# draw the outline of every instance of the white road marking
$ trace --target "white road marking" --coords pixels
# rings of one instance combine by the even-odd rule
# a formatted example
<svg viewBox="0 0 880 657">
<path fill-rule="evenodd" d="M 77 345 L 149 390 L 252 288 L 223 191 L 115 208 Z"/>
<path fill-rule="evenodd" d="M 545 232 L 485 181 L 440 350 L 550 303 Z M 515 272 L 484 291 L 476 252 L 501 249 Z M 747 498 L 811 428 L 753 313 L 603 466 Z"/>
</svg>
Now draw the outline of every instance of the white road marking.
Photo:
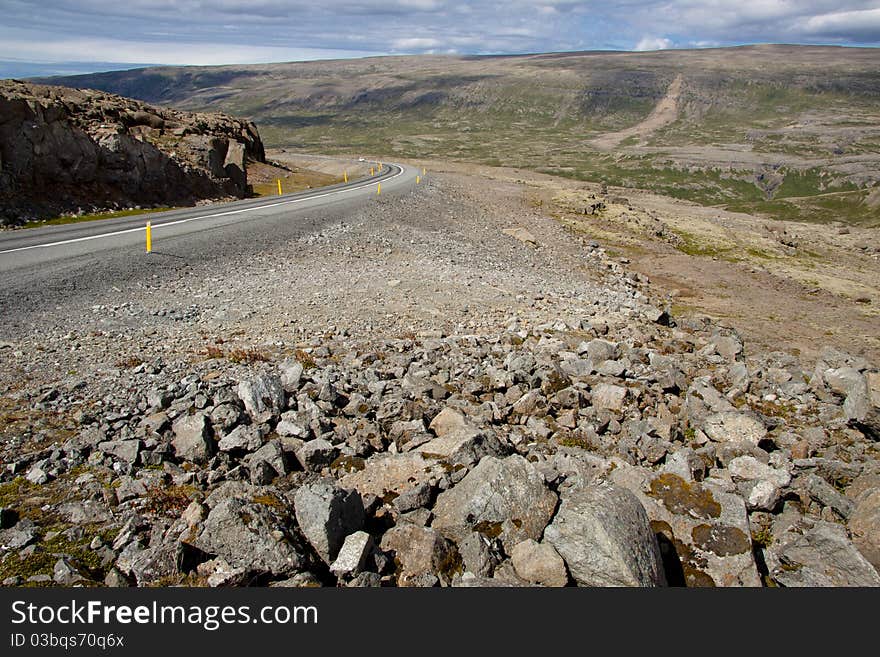
<svg viewBox="0 0 880 657">
<path fill-rule="evenodd" d="M 310 196 L 303 198 L 293 199 L 255 207 L 204 215 L 152 225 L 153 231 L 160 228 L 182 224 L 194 221 L 238 214 L 271 208 L 289 204 L 298 203 L 357 190 L 382 183 L 380 181 L 361 184 L 343 189 Z M 51 243 L 21 247 L 0 251 L 0 255 L 10 253 L 42 248 L 47 248 L 74 243 L 88 241 L 116 236 L 136 232 L 145 231 L 146 226 L 121 230 L 102 234 L 70 239 Z M 400 171 L 389 178 L 382 180 L 389 181 L 403 174 L 405 170 L 401 165 L 394 165 L 399 167 Z"/>
</svg>

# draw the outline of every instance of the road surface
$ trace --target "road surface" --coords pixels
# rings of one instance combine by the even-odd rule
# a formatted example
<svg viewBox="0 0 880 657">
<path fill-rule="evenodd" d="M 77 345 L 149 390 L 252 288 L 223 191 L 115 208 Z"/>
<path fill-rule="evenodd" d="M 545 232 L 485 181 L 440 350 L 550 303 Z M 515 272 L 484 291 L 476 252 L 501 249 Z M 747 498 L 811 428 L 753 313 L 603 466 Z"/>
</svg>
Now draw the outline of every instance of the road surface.
<svg viewBox="0 0 880 657">
<path fill-rule="evenodd" d="M 402 165 L 388 164 L 374 177 L 303 192 L 144 215 L 22 230 L 0 232 L 0 328 L 19 323 L 30 313 L 69 302 L 86 302 L 90 292 L 132 279 L 180 275 L 195 262 L 211 259 L 248 257 L 284 240 L 296 239 L 356 212 L 366 204 L 377 203 L 411 189 L 421 171 Z M 152 223 L 153 254 L 145 252 L 145 225 L 148 220 Z"/>
</svg>

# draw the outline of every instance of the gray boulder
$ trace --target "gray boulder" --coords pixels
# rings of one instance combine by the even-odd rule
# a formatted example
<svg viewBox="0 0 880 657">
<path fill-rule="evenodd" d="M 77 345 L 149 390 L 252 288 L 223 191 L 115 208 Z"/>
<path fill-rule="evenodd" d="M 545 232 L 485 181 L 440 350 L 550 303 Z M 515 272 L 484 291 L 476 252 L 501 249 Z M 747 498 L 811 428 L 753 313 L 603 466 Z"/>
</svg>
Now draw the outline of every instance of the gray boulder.
<svg viewBox="0 0 880 657">
<path fill-rule="evenodd" d="M 197 463 L 205 463 L 213 453 L 213 442 L 210 438 L 207 420 L 204 413 L 199 412 L 192 415 L 184 415 L 177 419 L 173 425 L 174 437 L 172 441 L 176 456 L 181 459 Z"/>
<path fill-rule="evenodd" d="M 434 418 L 429 427 L 438 437 L 419 446 L 418 450 L 424 457 L 442 460 L 452 465 L 471 465 L 487 455 L 502 456 L 505 452 L 500 442 L 493 436 L 483 432 L 475 426 L 459 412 L 451 408 L 446 408 Z"/>
<path fill-rule="evenodd" d="M 649 587 L 666 585 L 659 547 L 645 510 L 635 495 L 624 488 L 608 484 L 603 484 L 574 490 L 564 496 L 558 513 L 545 532 L 545 541 L 554 546 L 564 560 L 574 580 L 581 586 L 632 586 Z"/>
<path fill-rule="evenodd" d="M 715 586 L 761 586 L 761 579 L 753 556 L 750 526 L 745 502 L 740 496 L 730 491 L 730 483 L 707 479 L 701 482 L 688 481 L 670 472 L 656 473 L 646 469 L 620 464 L 608 475 L 611 481 L 630 490 L 639 500 L 647 513 L 653 531 L 678 561 L 678 571 L 684 581 L 672 581 L 669 569 L 670 584 L 682 584 L 692 587 Z"/>
<path fill-rule="evenodd" d="M 548 587 L 564 587 L 568 582 L 568 574 L 564 560 L 550 543 L 538 543 L 530 538 L 514 546 L 511 555 L 511 560 L 517 575 L 526 581 Z"/>
<path fill-rule="evenodd" d="M 105 441 L 98 444 L 98 450 L 104 453 L 112 456 L 128 464 L 136 464 L 139 454 L 143 444 L 140 440 L 114 440 L 112 441 Z"/>
<path fill-rule="evenodd" d="M 292 574 L 302 567 L 304 561 L 303 554 L 289 531 L 289 520 L 268 506 L 236 497 L 232 497 L 219 502 L 212 508 L 203 524 L 203 528 L 193 544 L 204 552 L 221 557 L 233 568 L 242 568 L 251 573 L 278 576 Z"/>
<path fill-rule="evenodd" d="M 592 389 L 591 394 L 591 401 L 594 408 L 618 411 L 622 410 L 627 391 L 626 387 L 608 384 L 599 384 Z"/>
<path fill-rule="evenodd" d="M 326 440 L 318 438 L 305 443 L 295 452 L 296 457 L 303 469 L 310 471 L 320 471 L 323 467 L 331 464 L 339 454 L 339 450 Z"/>
<path fill-rule="evenodd" d="M 859 552 L 847 536 L 845 528 L 837 524 L 818 521 L 813 528 L 800 535 L 791 534 L 770 547 L 770 557 L 774 564 L 770 574 L 777 583 L 787 587 L 880 587 L 880 575 L 867 559 Z"/>
<path fill-rule="evenodd" d="M 375 547 L 372 538 L 367 532 L 357 531 L 347 536 L 335 560 L 330 567 L 331 572 L 338 577 L 352 577 L 358 575 L 364 568 Z"/>
<path fill-rule="evenodd" d="M 241 381 L 237 388 L 237 393 L 254 423 L 259 424 L 280 416 L 285 404 L 285 393 L 280 377 L 273 375 L 262 375 L 249 380 Z"/>
<path fill-rule="evenodd" d="M 223 452 L 251 452 L 256 450 L 262 446 L 266 432 L 261 425 L 243 425 L 236 428 L 226 435 L 221 438 L 218 443 L 218 449 Z"/>
<path fill-rule="evenodd" d="M 454 545 L 434 529 L 422 527 L 406 523 L 394 527 L 384 534 L 381 543 L 382 550 L 393 552 L 397 571 L 397 585 L 404 587 L 430 587 L 436 585 L 442 580 L 449 584 L 455 575 L 461 572 L 461 559 Z"/>
<path fill-rule="evenodd" d="M 755 416 L 747 413 L 732 411 L 711 414 L 705 418 L 702 429 L 709 438 L 716 442 L 742 442 L 757 445 L 767 436 L 767 430 L 763 423 Z"/>
<path fill-rule="evenodd" d="M 849 518 L 848 525 L 854 544 L 861 554 L 880 572 L 880 488 L 869 490 L 859 498 L 854 510 Z"/>
<path fill-rule="evenodd" d="M 342 489 L 337 486 L 335 480 L 327 478 L 301 487 L 296 491 L 294 498 L 295 514 L 301 531 L 323 561 L 329 565 L 333 563 L 347 536 L 363 527 L 365 516 L 361 495 L 356 491 Z"/>
<path fill-rule="evenodd" d="M 539 471 L 523 457 L 516 455 L 502 459 L 487 456 L 454 487 L 438 496 L 434 509 L 433 527 L 455 541 L 463 540 L 471 531 L 477 531 L 491 538 L 499 538 L 508 549 L 528 538 L 539 539 L 552 516 L 557 504 L 557 496 L 547 488 Z"/>
</svg>

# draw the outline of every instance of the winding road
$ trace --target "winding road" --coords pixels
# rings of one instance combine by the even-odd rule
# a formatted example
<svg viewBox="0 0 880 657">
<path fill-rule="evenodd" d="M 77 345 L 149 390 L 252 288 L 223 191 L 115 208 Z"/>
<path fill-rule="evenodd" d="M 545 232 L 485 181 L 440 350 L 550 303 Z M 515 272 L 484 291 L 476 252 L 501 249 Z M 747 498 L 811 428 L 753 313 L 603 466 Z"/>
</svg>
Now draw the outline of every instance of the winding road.
<svg viewBox="0 0 880 657">
<path fill-rule="evenodd" d="M 0 233 L 0 272 L 66 259 L 110 249 L 145 247 L 145 222 L 151 221 L 154 241 L 158 244 L 193 233 L 235 224 L 248 231 L 259 229 L 261 219 L 282 214 L 294 222 L 298 216 L 318 208 L 364 201 L 377 194 L 377 186 L 384 183 L 383 193 L 392 193 L 413 183 L 417 172 L 401 165 L 384 165 L 381 172 L 369 178 L 291 194 L 238 201 L 224 204 L 113 219 L 90 221 Z"/>
<path fill-rule="evenodd" d="M 25 315 L 44 307 L 86 300 L 91 292 L 129 280 L 171 275 L 185 275 L 185 270 L 199 261 L 242 258 L 269 248 L 275 244 L 321 230 L 326 225 L 342 220 L 371 203 L 380 203 L 386 198 L 412 189 L 421 171 L 401 164 L 386 164 L 379 173 L 371 177 L 307 191 L 137 216 L 0 232 L 0 329 L 23 320 Z M 152 225 L 153 252 L 147 255 L 145 247 L 145 226 L 148 219 Z"/>
</svg>

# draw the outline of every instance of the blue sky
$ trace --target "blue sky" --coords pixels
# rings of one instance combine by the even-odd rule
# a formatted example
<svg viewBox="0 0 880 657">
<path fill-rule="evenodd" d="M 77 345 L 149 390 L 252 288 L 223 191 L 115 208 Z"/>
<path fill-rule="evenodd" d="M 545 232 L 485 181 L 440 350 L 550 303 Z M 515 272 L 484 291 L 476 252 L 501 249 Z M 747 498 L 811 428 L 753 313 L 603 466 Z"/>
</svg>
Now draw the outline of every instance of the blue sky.
<svg viewBox="0 0 880 657">
<path fill-rule="evenodd" d="M 201 65 L 305 60 L 390 54 L 440 53 L 487 54 L 605 49 L 630 50 L 703 47 L 768 42 L 880 46 L 880 0 L 538 0 L 476 1 L 426 0 L 189 0 L 95 0 L 0 0 L 0 76 L 21 73 L 36 64 L 48 71 L 81 72 L 150 63 Z"/>
</svg>

